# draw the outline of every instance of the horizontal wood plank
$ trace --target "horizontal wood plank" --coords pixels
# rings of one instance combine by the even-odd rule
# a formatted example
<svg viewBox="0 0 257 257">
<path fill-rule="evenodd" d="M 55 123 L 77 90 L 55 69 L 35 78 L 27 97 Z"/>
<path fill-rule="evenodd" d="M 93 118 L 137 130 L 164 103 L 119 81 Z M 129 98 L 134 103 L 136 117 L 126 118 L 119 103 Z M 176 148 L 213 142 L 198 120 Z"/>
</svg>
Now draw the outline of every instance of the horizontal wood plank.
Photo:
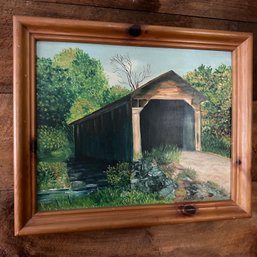
<svg viewBox="0 0 257 257">
<path fill-rule="evenodd" d="M 130 1 L 122 0 L 120 1 L 114 0 L 49 0 L 33 0 L 37 2 L 79 5 L 80 6 L 89 6 L 105 8 L 112 8 L 124 10 L 136 10 L 145 11 L 164 14 L 172 14 L 190 16 L 211 18 L 214 19 L 233 20 L 251 22 L 257 22 L 257 18 L 256 14 L 257 10 L 257 4 L 255 0 L 244 1 L 236 0 L 231 1 L 217 0 L 212 0 L 208 1 L 204 0 L 184 1 L 178 0 L 153 0 L 149 1 L 145 0 L 138 0 Z"/>
<path fill-rule="evenodd" d="M 257 249 L 255 248 L 257 235 L 257 182 L 253 183 L 253 218 L 225 221 L 196 223 L 192 224 L 158 226 L 141 229 L 127 229 L 109 230 L 94 232 L 88 232 L 68 234 L 48 235 L 43 236 L 17 237 L 13 237 L 13 195 L 12 191 L 0 191 L 0 222 L 1 230 L 0 253 L 6 254 L 0 256 L 11 257 L 15 256 L 70 257 L 78 256 L 85 257 L 144 257 L 154 257 L 159 256 L 166 257 L 170 256 L 189 257 L 219 257 L 224 256 L 243 257 L 256 257 Z"/>
</svg>

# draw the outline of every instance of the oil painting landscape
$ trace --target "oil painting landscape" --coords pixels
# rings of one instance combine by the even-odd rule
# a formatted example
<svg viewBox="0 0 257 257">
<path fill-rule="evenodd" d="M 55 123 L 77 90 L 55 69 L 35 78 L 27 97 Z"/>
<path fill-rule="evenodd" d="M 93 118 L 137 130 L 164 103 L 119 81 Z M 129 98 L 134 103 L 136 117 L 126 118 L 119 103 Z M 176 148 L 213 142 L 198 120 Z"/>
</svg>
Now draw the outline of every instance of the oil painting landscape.
<svg viewBox="0 0 257 257">
<path fill-rule="evenodd" d="M 230 199 L 232 99 L 232 83 L 231 52 L 172 48 L 129 46 L 63 42 L 38 41 L 36 67 L 37 116 L 37 206 L 39 211 L 65 210 L 83 208 L 115 207 L 158 204 L 170 204 L 197 201 L 220 201 Z"/>
</svg>

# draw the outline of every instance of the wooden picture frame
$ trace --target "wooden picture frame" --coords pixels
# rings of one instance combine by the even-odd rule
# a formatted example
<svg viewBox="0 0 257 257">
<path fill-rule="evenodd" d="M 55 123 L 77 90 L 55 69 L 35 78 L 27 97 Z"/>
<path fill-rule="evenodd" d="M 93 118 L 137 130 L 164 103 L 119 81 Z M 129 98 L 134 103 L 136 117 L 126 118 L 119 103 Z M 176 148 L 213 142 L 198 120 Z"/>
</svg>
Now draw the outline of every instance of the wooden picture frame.
<svg viewBox="0 0 257 257">
<path fill-rule="evenodd" d="M 25 235 L 96 230 L 131 227 L 139 227 L 163 224 L 183 223 L 251 217 L 251 133 L 252 99 L 252 34 L 240 32 L 215 31 L 207 30 L 145 25 L 139 26 L 133 26 L 129 24 L 125 24 L 32 17 L 22 17 L 16 16 L 14 20 L 14 180 L 15 216 L 15 235 Z M 36 130 L 36 112 L 35 45 L 37 40 L 76 42 L 99 43 L 135 46 L 143 46 L 228 51 L 232 52 L 232 79 L 233 83 L 232 116 L 231 200 L 222 201 L 169 204 L 104 208 L 45 212 L 38 212 L 36 205 L 36 156 L 35 152 Z"/>
</svg>

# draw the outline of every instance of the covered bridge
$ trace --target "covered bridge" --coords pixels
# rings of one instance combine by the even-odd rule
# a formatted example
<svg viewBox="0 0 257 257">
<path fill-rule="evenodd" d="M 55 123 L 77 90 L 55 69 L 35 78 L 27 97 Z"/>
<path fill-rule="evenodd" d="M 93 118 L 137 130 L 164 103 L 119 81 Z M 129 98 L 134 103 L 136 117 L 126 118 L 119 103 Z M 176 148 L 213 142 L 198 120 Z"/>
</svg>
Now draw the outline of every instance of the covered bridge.
<svg viewBox="0 0 257 257">
<path fill-rule="evenodd" d="M 74 125 L 75 149 L 75 157 L 79 159 L 92 158 L 110 161 L 131 161 L 139 158 L 142 152 L 163 145 L 175 145 L 180 148 L 186 150 L 201 150 L 200 103 L 205 100 L 204 96 L 173 71 L 172 70 L 155 78 L 126 96 L 70 124 Z"/>
</svg>

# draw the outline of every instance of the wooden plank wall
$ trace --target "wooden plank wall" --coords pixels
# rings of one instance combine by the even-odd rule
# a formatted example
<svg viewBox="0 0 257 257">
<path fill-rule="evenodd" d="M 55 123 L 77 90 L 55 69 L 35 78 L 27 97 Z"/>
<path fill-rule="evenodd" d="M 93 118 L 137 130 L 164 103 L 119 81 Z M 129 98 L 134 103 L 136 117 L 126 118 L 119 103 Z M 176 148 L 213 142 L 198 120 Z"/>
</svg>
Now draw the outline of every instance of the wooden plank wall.
<svg viewBox="0 0 257 257">
<path fill-rule="evenodd" d="M 217 29 L 239 31 L 252 31 L 257 38 L 257 2 L 253 0 L 244 1 L 236 0 L 194 0 L 190 1 L 178 0 L 47 0 L 0 0 L 0 176 L 0 257 L 7 257 L 49 257 L 53 256 L 68 257 L 86 256 L 95 257 L 154 257 L 158 256 L 165 257 L 171 256 L 178 257 L 219 257 L 224 256 L 243 257 L 250 257 L 257 256 L 257 182 L 254 182 L 253 203 L 254 210 L 252 218 L 241 220 L 213 222 L 205 222 L 197 224 L 176 225 L 151 227 L 143 229 L 125 229 L 97 232 L 13 238 L 13 179 L 12 132 L 12 15 L 26 15 L 95 20 L 149 24 L 180 26 L 198 28 Z M 254 103 L 254 114 L 253 175 L 257 180 L 257 103 Z M 254 58 L 254 81 L 257 81 L 257 58 Z M 257 52 L 257 40 L 254 49 L 254 57 Z M 254 99 L 257 99 L 257 90 L 254 90 Z"/>
</svg>

